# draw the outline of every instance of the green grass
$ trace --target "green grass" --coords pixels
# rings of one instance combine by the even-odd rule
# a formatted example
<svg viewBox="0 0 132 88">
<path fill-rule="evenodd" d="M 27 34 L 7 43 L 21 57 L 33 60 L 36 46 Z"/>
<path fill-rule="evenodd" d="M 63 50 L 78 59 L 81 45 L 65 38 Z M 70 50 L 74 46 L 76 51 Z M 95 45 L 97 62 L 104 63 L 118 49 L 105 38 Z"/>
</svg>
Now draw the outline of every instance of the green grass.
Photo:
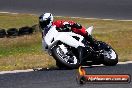
<svg viewBox="0 0 132 88">
<path fill-rule="evenodd" d="M 52 57 L 48 56 L 48 54 L 47 53 L 42 51 L 41 44 L 41 34 L 39 33 L 31 35 L 28 36 L 24 36 L 15 38 L 6 38 L 0 39 L 1 43 L 0 44 L 0 70 L 10 70 L 21 69 L 25 69 L 39 67 L 48 67 L 55 66 L 55 62 L 52 58 L 51 60 Z"/>
<path fill-rule="evenodd" d="M 31 68 L 42 67 L 55 67 L 55 60 L 45 52 L 42 50 L 41 43 L 41 33 L 34 33 L 33 35 L 23 36 L 15 38 L 0 38 L 0 71 L 5 70 L 25 69 Z M 104 41 L 111 45 L 117 52 L 119 56 L 119 61 L 127 61 L 132 60 L 132 22 L 126 21 L 109 20 L 93 19 L 76 18 L 64 17 L 55 17 L 55 20 L 61 19 L 64 20 L 72 20 L 77 22 L 80 23 L 86 27 L 93 25 L 95 28 L 93 34 L 94 37 L 99 40 Z M 22 14 L 0 14 L 0 28 L 2 28 L 6 29 L 14 27 L 17 28 L 25 26 L 31 26 L 38 23 L 38 17 L 34 15 Z"/>
<path fill-rule="evenodd" d="M 38 19 L 35 15 L 23 14 L 19 15 L 21 14 L 8 14 L 4 13 L 6 14 L 0 14 L 0 28 L 7 28 L 5 29 L 13 27 L 16 28 L 18 28 L 24 26 L 31 26 L 37 23 L 38 23 Z"/>
</svg>

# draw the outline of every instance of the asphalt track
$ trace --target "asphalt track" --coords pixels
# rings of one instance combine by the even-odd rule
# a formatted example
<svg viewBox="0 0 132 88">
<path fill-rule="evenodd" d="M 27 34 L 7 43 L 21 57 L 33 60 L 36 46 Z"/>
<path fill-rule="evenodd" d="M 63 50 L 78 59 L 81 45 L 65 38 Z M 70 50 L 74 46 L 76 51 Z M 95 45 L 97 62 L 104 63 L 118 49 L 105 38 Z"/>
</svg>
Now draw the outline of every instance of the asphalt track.
<svg viewBox="0 0 132 88">
<path fill-rule="evenodd" d="M 25 13 L 29 13 L 40 14 L 44 12 L 50 12 L 57 16 L 71 16 L 78 17 L 95 18 L 99 18 L 116 19 L 121 19 L 132 20 L 132 0 L 0 0 L 0 11 L 14 12 Z"/>
<path fill-rule="evenodd" d="M 98 18 L 117 19 L 123 19 L 132 20 L 132 0 L 0 0 L 0 12 L 9 12 L 28 13 L 40 14 L 43 12 L 50 12 L 57 16 L 70 16 L 79 17 L 94 18 Z M 0 88 L 132 88 L 132 83 L 126 84 L 88 84 L 81 86 L 77 84 L 76 80 L 76 76 L 77 70 L 58 70 L 52 69 L 50 70 L 46 70 L 38 71 L 23 73 L 3 74 L 0 75 Z M 132 75 L 132 69 L 131 71 L 132 64 L 119 64 L 121 65 L 113 66 L 103 66 L 88 68 L 86 69 L 88 74 L 128 74 Z"/>
<path fill-rule="evenodd" d="M 49 70 L 45 70 L 37 71 L 32 72 L 22 73 L 6 74 L 0 75 L 0 88 L 132 88 L 132 83 L 124 84 L 112 84 L 106 83 L 108 84 L 103 83 L 89 84 L 79 85 L 76 81 L 77 70 L 58 70 L 53 69 Z M 87 70 L 87 74 L 128 74 L 132 75 L 132 71 L 131 68 L 132 64 L 121 64 L 123 65 L 111 66 L 100 66 L 92 67 L 85 69 Z"/>
</svg>

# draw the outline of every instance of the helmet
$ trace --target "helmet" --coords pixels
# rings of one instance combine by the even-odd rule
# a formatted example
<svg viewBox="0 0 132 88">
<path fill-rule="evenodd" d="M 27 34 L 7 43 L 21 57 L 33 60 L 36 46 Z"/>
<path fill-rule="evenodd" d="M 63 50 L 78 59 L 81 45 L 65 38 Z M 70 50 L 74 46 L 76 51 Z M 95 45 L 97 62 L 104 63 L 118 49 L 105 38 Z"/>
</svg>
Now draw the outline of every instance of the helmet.
<svg viewBox="0 0 132 88">
<path fill-rule="evenodd" d="M 80 24 L 76 23 L 75 22 L 72 26 L 72 28 L 74 28 L 81 29 L 82 27 Z"/>
<path fill-rule="evenodd" d="M 41 15 L 40 14 L 39 21 L 40 26 L 43 30 L 43 28 L 48 27 L 48 28 L 52 26 L 53 19 L 53 15 L 50 13 L 45 13 Z"/>
</svg>

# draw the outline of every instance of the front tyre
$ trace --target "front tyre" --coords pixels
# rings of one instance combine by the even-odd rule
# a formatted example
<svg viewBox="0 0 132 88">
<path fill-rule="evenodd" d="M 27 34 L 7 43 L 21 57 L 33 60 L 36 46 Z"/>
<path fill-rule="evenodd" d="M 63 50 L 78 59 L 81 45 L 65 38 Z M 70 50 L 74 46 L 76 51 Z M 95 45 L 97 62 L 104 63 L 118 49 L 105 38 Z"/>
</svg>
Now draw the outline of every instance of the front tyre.
<svg viewBox="0 0 132 88">
<path fill-rule="evenodd" d="M 118 56 L 114 49 L 109 45 L 105 43 L 100 41 L 100 44 L 99 42 L 101 49 L 102 47 L 103 53 L 103 64 L 107 66 L 113 66 L 117 64 L 118 62 Z"/>
<path fill-rule="evenodd" d="M 69 56 L 69 54 L 67 55 L 65 54 L 62 48 L 58 45 L 59 46 L 55 46 L 52 50 L 52 54 L 55 59 L 56 59 L 57 65 L 61 68 L 60 66 L 65 67 L 69 69 L 74 69 L 79 67 L 79 61 L 75 55 L 74 54 L 70 54 Z M 60 65 L 59 66 L 59 64 L 60 64 Z"/>
</svg>

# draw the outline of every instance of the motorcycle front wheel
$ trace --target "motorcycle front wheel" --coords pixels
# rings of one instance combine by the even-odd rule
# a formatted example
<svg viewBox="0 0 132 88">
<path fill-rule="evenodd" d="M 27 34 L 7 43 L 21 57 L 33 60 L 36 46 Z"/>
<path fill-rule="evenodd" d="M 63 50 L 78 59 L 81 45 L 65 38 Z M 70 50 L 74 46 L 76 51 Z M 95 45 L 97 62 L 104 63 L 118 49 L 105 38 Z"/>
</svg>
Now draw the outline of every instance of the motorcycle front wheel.
<svg viewBox="0 0 132 88">
<path fill-rule="evenodd" d="M 104 42 L 99 41 L 101 42 L 98 43 L 100 44 L 100 48 L 102 48 L 103 52 L 103 64 L 107 66 L 113 66 L 117 64 L 118 62 L 118 55 L 112 47 Z"/>
</svg>

